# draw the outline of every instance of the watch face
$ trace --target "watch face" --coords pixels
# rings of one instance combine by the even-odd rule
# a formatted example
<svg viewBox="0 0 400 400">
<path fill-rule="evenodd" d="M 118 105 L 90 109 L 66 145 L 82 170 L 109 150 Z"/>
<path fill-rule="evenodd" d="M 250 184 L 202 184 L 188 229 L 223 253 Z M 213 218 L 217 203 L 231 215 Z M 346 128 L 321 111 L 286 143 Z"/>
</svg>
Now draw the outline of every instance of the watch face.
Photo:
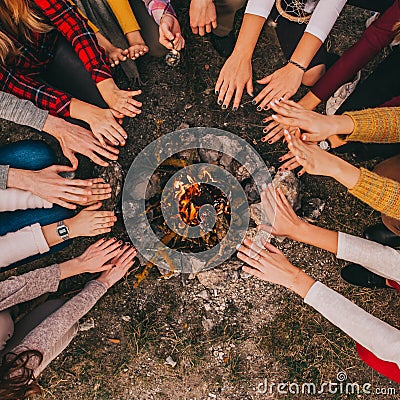
<svg viewBox="0 0 400 400">
<path fill-rule="evenodd" d="M 68 233 L 68 230 L 66 226 L 62 226 L 58 228 L 58 233 L 60 236 L 64 236 L 68 235 L 69 231 Z"/>
</svg>

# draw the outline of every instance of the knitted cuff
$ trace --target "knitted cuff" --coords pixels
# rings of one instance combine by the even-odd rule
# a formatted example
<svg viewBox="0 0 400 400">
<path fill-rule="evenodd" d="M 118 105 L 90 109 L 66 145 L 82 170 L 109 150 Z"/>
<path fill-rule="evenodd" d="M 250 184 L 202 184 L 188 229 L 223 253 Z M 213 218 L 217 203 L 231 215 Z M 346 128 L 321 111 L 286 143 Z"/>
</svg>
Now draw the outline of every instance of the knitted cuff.
<svg viewBox="0 0 400 400">
<path fill-rule="evenodd" d="M 399 141 L 399 135 L 398 131 L 400 124 L 400 118 L 398 108 L 392 107 L 385 107 L 387 108 L 370 109 L 351 112 L 346 112 L 343 114 L 351 117 L 354 123 L 354 129 L 352 133 L 345 138 L 345 140 L 353 141 L 381 143 L 393 143 Z"/>
<path fill-rule="evenodd" d="M 8 165 L 0 165 L 0 190 L 4 190 L 7 189 L 7 181 L 8 177 L 9 167 Z"/>
<path fill-rule="evenodd" d="M 375 209 L 390 217 L 398 219 L 400 214 L 400 183 L 384 177 L 363 168 L 362 167 L 360 177 L 355 187 L 349 190 L 350 193 Z"/>
</svg>

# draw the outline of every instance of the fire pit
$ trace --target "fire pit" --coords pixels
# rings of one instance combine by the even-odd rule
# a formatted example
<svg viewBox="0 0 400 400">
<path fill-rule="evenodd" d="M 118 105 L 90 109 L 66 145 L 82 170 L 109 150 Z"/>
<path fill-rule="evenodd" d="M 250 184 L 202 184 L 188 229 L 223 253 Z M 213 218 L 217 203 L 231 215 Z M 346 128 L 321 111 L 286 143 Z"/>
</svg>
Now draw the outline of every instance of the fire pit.
<svg viewBox="0 0 400 400">
<path fill-rule="evenodd" d="M 137 156 L 130 169 L 126 181 L 123 194 L 123 210 L 125 225 L 132 241 L 146 260 L 164 270 L 191 273 L 196 273 L 216 266 L 229 259 L 245 236 L 249 226 L 250 216 L 249 205 L 258 201 L 262 185 L 270 180 L 270 174 L 263 160 L 247 142 L 228 132 L 211 128 L 191 128 L 165 135 L 151 144 Z"/>
</svg>

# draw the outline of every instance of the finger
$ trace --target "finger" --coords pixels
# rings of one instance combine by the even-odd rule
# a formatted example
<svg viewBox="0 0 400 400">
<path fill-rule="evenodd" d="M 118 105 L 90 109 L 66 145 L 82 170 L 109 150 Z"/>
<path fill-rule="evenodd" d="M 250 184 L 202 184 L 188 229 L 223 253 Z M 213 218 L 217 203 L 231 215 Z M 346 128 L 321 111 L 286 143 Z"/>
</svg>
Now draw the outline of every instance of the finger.
<svg viewBox="0 0 400 400">
<path fill-rule="evenodd" d="M 235 92 L 235 90 L 236 88 L 231 84 L 228 89 L 225 96 L 223 103 L 222 108 L 225 109 L 228 107 Z"/>
<path fill-rule="evenodd" d="M 258 104 L 257 111 L 261 111 L 264 107 L 260 107 L 262 106 L 259 104 L 265 97 L 269 95 L 272 90 L 272 88 L 268 85 L 257 95 L 253 101 L 253 104 Z"/>
<path fill-rule="evenodd" d="M 265 250 L 263 250 L 257 246 L 256 247 L 252 241 L 251 244 L 242 244 L 238 250 L 240 252 L 251 258 L 256 259 L 254 260 L 260 261 L 260 257 L 262 257 L 262 253 L 261 252 Z"/>
<path fill-rule="evenodd" d="M 262 280 L 264 280 L 264 276 L 262 272 L 255 268 L 247 267 L 249 266 L 245 266 L 242 268 L 245 273 L 252 275 Z"/>
<path fill-rule="evenodd" d="M 137 251 L 134 247 L 130 246 L 128 246 L 126 250 L 124 252 L 119 258 L 120 263 L 131 262 L 134 257 L 136 256 L 137 252 Z"/>
<path fill-rule="evenodd" d="M 205 27 L 203 26 L 199 26 L 199 34 L 200 36 L 204 36 L 205 34 Z"/>
<path fill-rule="evenodd" d="M 57 173 L 64 172 L 70 172 L 74 171 L 73 167 L 64 165 L 55 165 L 49 168 L 49 169 L 53 170 Z"/>
<path fill-rule="evenodd" d="M 175 36 L 174 35 L 170 30 L 170 28 L 168 24 L 164 22 L 160 24 L 160 28 L 162 33 L 168 41 L 170 41 L 174 40 Z"/>
<path fill-rule="evenodd" d="M 294 169 L 295 169 L 300 166 L 300 165 L 297 159 L 295 158 L 292 159 L 284 163 L 278 170 L 281 171 L 283 170 L 290 171 Z"/>
<path fill-rule="evenodd" d="M 302 168 L 297 174 L 298 177 L 300 177 L 306 173 L 306 172 L 305 168 Z"/>
<path fill-rule="evenodd" d="M 246 87 L 246 88 L 248 95 L 250 95 L 252 98 L 254 92 L 252 79 L 251 79 L 247 82 Z"/>
<path fill-rule="evenodd" d="M 259 262 L 252 258 L 241 252 L 237 252 L 237 257 L 255 269 L 259 271 L 262 267 L 262 266 Z"/>
<path fill-rule="evenodd" d="M 59 198 L 55 198 L 52 202 L 55 204 L 57 204 L 62 207 L 68 209 L 74 210 L 78 207 L 74 204 L 71 204 Z"/>
<path fill-rule="evenodd" d="M 114 217 L 115 215 L 116 214 L 112 211 L 97 211 L 95 215 L 93 216 L 96 218 L 101 218 Z"/>
<path fill-rule="evenodd" d="M 78 160 L 73 151 L 69 149 L 67 149 L 63 152 L 65 156 L 68 160 L 69 160 L 72 166 L 73 170 L 76 170 L 78 166 Z"/>
<path fill-rule="evenodd" d="M 67 193 L 64 193 L 62 196 L 62 200 L 64 200 L 68 202 L 77 203 L 81 202 L 85 203 L 90 200 L 85 196 L 80 196 Z"/>
<path fill-rule="evenodd" d="M 105 228 L 103 229 L 95 229 L 90 236 L 96 236 L 106 234 L 110 232 L 111 232 L 112 229 L 110 228 Z"/>
<path fill-rule="evenodd" d="M 97 203 L 83 209 L 83 211 L 91 211 L 98 210 L 102 205 L 102 203 L 100 202 Z"/>
<path fill-rule="evenodd" d="M 110 133 L 117 142 L 118 140 L 118 144 L 121 144 L 119 145 L 124 146 L 126 143 L 125 139 L 122 135 L 114 126 L 115 125 L 111 125 L 109 128 L 109 131 Z"/>
<path fill-rule="evenodd" d="M 215 19 L 213 20 L 212 21 L 212 28 L 215 29 L 217 28 L 218 24 L 217 25 L 217 20 Z"/>
<path fill-rule="evenodd" d="M 206 24 L 205 29 L 207 33 L 211 33 L 212 29 L 211 22 L 210 24 Z"/>
<path fill-rule="evenodd" d="M 116 222 L 117 218 L 112 216 L 107 217 L 95 218 L 95 220 L 94 220 L 96 225 L 102 225 L 111 223 L 114 224 Z"/>
<path fill-rule="evenodd" d="M 283 253 L 277 248 L 270 243 L 269 242 L 265 242 L 264 246 L 267 251 L 273 254 L 278 254 L 283 255 Z"/>
<path fill-rule="evenodd" d="M 191 26 L 191 27 L 193 34 L 197 35 L 199 32 L 199 30 L 197 26 Z"/>
<path fill-rule="evenodd" d="M 222 105 L 224 102 L 225 96 L 227 92 L 229 86 L 229 82 L 224 80 L 220 88 L 218 99 L 217 101 L 218 105 Z"/>
<path fill-rule="evenodd" d="M 290 151 L 278 159 L 279 162 L 281 162 L 295 158 L 294 157 L 294 156 Z"/>
<path fill-rule="evenodd" d="M 116 239 L 117 238 L 109 238 L 111 239 L 102 238 L 93 244 L 92 246 L 96 247 L 100 250 L 102 250 L 107 247 L 109 246 L 113 243 L 115 243 Z"/>
<path fill-rule="evenodd" d="M 299 110 L 305 110 L 305 108 L 303 106 L 296 102 L 292 100 L 287 99 L 283 99 L 282 102 L 287 105 Z"/>
<path fill-rule="evenodd" d="M 93 194 L 92 190 L 88 190 L 80 187 L 78 186 L 66 186 L 63 188 L 63 192 L 67 194 L 82 196 L 89 196 Z"/>
<path fill-rule="evenodd" d="M 233 106 L 233 110 L 235 111 L 239 108 L 241 99 L 243 94 L 243 88 L 239 87 L 241 88 L 237 88 L 236 91 Z"/>
<path fill-rule="evenodd" d="M 269 75 L 259 80 L 257 80 L 257 84 L 258 83 L 262 85 L 266 85 L 270 83 L 272 78 L 272 75 Z"/>
<path fill-rule="evenodd" d="M 268 134 L 261 139 L 263 142 L 267 142 L 266 141 L 270 144 L 272 144 L 276 142 L 284 136 L 283 129 L 281 125 L 279 124 L 269 124 L 263 131 L 264 133 L 269 132 Z M 270 128 L 273 127 L 271 131 Z"/>
</svg>

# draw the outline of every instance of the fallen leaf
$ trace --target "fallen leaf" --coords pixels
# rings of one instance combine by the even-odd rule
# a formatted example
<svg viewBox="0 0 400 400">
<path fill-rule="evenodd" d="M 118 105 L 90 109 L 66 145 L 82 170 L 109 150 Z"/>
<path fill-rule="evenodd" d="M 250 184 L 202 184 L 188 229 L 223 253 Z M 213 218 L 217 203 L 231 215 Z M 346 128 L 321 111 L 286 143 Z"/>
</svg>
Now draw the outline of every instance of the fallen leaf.
<svg viewBox="0 0 400 400">
<path fill-rule="evenodd" d="M 119 339 L 107 338 L 107 342 L 108 341 L 111 343 L 115 344 L 119 344 L 120 342 L 120 340 Z"/>
</svg>

